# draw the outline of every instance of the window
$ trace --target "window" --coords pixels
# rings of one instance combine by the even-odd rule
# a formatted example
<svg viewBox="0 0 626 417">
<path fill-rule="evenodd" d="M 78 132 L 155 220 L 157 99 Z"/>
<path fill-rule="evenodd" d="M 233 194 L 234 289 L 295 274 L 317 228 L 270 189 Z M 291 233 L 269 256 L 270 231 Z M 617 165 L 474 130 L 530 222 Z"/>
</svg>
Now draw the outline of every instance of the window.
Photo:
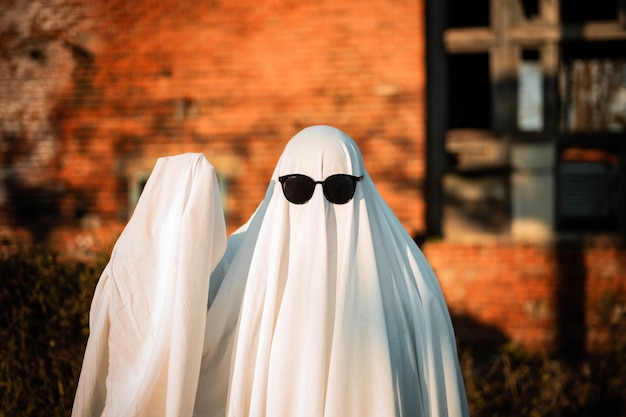
<svg viewBox="0 0 626 417">
<path fill-rule="evenodd" d="M 619 223 L 618 211 L 619 207 L 619 159 L 617 153 L 600 148 L 569 147 L 561 150 L 558 173 L 559 189 L 558 200 L 558 210 L 559 228 L 567 230 L 616 230 Z"/>
<path fill-rule="evenodd" d="M 436 74 L 429 75 L 429 80 L 446 85 L 446 99 L 438 102 L 434 92 L 430 97 L 429 105 L 436 109 L 444 108 L 446 123 L 441 132 L 429 130 L 429 141 L 443 141 L 447 157 L 441 160 L 445 167 L 436 178 L 442 185 L 440 212 L 443 233 L 448 237 L 470 231 L 482 234 L 505 234 L 528 237 L 551 237 L 556 232 L 618 232 L 626 236 L 626 126 L 626 0 L 597 0 L 591 8 L 583 2 L 538 0 L 494 0 L 474 2 L 447 0 L 443 5 L 448 20 L 442 25 L 443 50 L 432 47 L 428 60 L 445 62 L 444 79 Z M 442 116 L 434 111 L 429 119 Z"/>
<path fill-rule="evenodd" d="M 491 113 L 491 97 L 488 92 L 490 87 L 489 68 L 489 57 L 487 53 L 477 54 L 456 54 L 449 57 L 449 100 L 450 105 L 449 114 L 449 129 L 461 129 L 468 128 L 489 129 L 491 125 L 490 117 Z"/>
<path fill-rule="evenodd" d="M 578 44 L 569 46 L 564 51 L 563 67 L 561 73 L 562 129 L 564 133 L 589 132 L 626 132 L 626 41 L 618 42 L 600 42 L 591 46 Z"/>
<path fill-rule="evenodd" d="M 563 24 L 576 23 L 582 23 L 588 21 L 614 21 L 618 19 L 619 9 L 620 5 L 619 4 L 620 0 L 594 0 L 592 7 L 589 3 L 567 0 L 561 0 L 560 4 L 562 20 Z"/>
<path fill-rule="evenodd" d="M 144 189 L 150 175 L 151 171 L 143 169 L 145 170 L 138 170 L 128 177 L 128 218 L 130 218 L 130 214 L 132 214 L 135 208 Z"/>
<path fill-rule="evenodd" d="M 520 64 L 518 80 L 518 90 L 517 95 L 518 99 L 517 110 L 517 129 L 526 132 L 542 132 L 544 127 L 543 112 L 544 101 L 543 96 L 543 77 L 541 63 L 539 57 L 539 51 L 535 50 L 523 50 Z"/>
</svg>

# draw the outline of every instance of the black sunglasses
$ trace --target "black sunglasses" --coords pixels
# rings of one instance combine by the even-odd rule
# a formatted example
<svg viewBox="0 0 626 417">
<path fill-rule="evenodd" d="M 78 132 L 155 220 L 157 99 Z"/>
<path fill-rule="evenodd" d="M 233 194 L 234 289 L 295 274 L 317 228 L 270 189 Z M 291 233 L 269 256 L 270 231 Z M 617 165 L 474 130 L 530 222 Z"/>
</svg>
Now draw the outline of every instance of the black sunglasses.
<svg viewBox="0 0 626 417">
<path fill-rule="evenodd" d="M 279 177 L 279 182 L 281 183 L 284 196 L 290 202 L 296 204 L 304 204 L 310 200 L 314 193 L 317 184 L 322 184 L 324 194 L 327 200 L 335 204 L 344 204 L 350 201 L 353 197 L 356 189 L 356 185 L 364 176 L 359 177 L 346 174 L 337 174 L 329 176 L 323 181 L 316 181 L 306 175 L 298 174 L 292 174 Z"/>
</svg>

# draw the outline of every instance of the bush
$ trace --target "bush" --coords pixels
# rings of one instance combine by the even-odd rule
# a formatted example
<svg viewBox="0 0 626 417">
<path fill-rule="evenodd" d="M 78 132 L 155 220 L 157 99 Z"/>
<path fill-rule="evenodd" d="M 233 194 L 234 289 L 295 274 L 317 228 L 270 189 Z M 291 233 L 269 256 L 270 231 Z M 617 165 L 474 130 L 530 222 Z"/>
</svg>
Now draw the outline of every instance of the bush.
<svg viewBox="0 0 626 417">
<path fill-rule="evenodd" d="M 467 349 L 460 349 L 460 360 L 466 386 L 471 415 L 496 417 L 585 416 L 622 417 L 626 416 L 626 355 L 622 349 L 582 358 L 574 358 L 559 356 L 531 355 L 511 346 L 506 346 L 496 355 L 481 358 L 480 354 Z"/>
<path fill-rule="evenodd" d="M 530 354 L 511 344 L 504 344 L 497 350 L 484 351 L 479 347 L 460 344 L 459 356 L 472 416 L 510 417 L 578 416 L 626 417 L 626 294 L 609 292 L 603 295 L 596 306 L 591 306 L 599 319 L 595 330 L 602 330 L 607 339 L 602 345 L 603 351 L 591 354 L 577 353 Z"/>
<path fill-rule="evenodd" d="M 88 312 L 96 282 L 103 267 L 103 261 L 92 264 L 63 260 L 56 254 L 49 251 L 32 249 L 19 252 L 12 255 L 0 255 L 0 339 L 0 416 L 66 416 L 70 413 L 88 333 Z"/>
<path fill-rule="evenodd" d="M 12 255 L 0 255 L 0 376 L 0 416 L 33 416 L 62 417 L 70 414 L 88 334 L 88 313 L 95 286 L 108 257 L 103 255 L 99 261 L 92 263 L 63 259 L 55 253 L 45 250 L 26 250 Z M 610 298 L 605 301 L 607 321 L 614 331 L 614 347 L 605 354 L 577 359 L 543 355 L 532 355 L 510 346 L 505 346 L 494 355 L 461 346 L 459 353 L 472 417 L 514 416 L 518 417 L 563 416 L 585 416 L 626 417 L 626 315 L 623 309 L 613 308 L 624 304 Z"/>
</svg>

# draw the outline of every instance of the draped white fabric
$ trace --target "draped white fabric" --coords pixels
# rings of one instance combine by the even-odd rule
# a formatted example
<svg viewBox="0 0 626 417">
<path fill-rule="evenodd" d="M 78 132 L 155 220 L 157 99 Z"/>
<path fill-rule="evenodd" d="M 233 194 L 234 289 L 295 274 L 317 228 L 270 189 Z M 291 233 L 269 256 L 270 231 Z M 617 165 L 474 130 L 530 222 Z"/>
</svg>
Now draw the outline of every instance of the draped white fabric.
<svg viewBox="0 0 626 417">
<path fill-rule="evenodd" d="M 229 238 L 226 254 L 211 277 L 210 307 L 207 314 L 205 341 L 194 416 L 271 417 L 468 416 L 464 387 L 458 363 L 454 334 L 445 301 L 435 275 L 420 250 L 382 199 L 365 169 L 361 154 L 353 140 L 339 130 L 325 126 L 315 126 L 302 130 L 287 145 L 272 176 L 265 198 L 248 222 Z M 357 186 L 354 198 L 345 205 L 333 204 L 326 200 L 319 185 L 309 203 L 301 205 L 290 204 L 283 195 L 278 176 L 298 173 L 319 181 L 338 173 L 365 177 Z"/>
<path fill-rule="evenodd" d="M 109 262 L 101 275 L 93 299 L 90 314 L 90 332 L 73 409 L 73 417 L 100 416 L 118 417 L 133 416 L 152 416 L 183 417 L 192 415 L 198 380 L 203 345 L 210 273 L 223 255 L 226 245 L 226 236 L 223 213 L 214 169 L 202 154 L 184 154 L 158 160 L 131 218 L 115 245 Z"/>
</svg>

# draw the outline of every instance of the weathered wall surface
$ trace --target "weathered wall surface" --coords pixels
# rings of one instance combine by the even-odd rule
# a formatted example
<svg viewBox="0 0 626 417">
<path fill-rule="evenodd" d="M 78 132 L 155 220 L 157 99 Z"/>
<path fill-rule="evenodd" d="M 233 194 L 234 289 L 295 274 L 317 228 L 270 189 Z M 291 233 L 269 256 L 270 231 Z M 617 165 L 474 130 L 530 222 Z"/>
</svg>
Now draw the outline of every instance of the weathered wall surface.
<svg viewBox="0 0 626 417">
<path fill-rule="evenodd" d="M 273 1 L 77 0 L 3 0 L 0 13 L 0 246 L 7 241 L 49 243 L 74 252 L 108 249 L 127 220 L 141 185 L 159 156 L 188 152 L 203 152 L 215 166 L 222 181 L 230 231 L 245 222 L 262 199 L 271 174 L 286 141 L 302 127 L 326 123 L 343 129 L 359 143 L 367 168 L 382 194 L 412 236 L 424 233 L 425 125 L 424 1 L 420 0 L 323 1 Z M 570 344 L 592 347 L 606 340 L 612 314 L 623 314 L 626 277 L 626 254 L 620 244 L 574 245 L 499 243 L 456 243 L 446 241 L 426 243 L 424 250 L 440 279 L 462 339 L 484 342 L 510 340 L 535 349 Z"/>
<path fill-rule="evenodd" d="M 60 227 L 96 228 L 126 221 L 134 194 L 133 187 L 145 177 L 159 156 L 185 152 L 204 152 L 224 182 L 230 231 L 247 220 L 264 195 L 271 173 L 286 141 L 301 128 L 315 124 L 331 124 L 344 130 L 359 143 L 370 173 L 411 234 L 423 233 L 424 127 L 424 42 L 422 5 L 420 1 L 320 2 L 269 1 L 207 2 L 150 0 L 134 1 L 102 0 L 98 2 L 55 1 L 14 1 L 0 19 L 2 36 L 11 40 L 2 60 L 0 112 L 2 116 L 3 194 L 2 222 L 22 226 L 41 242 L 54 238 Z"/>
<path fill-rule="evenodd" d="M 611 333 L 616 325 L 623 322 L 626 311 L 626 249 L 610 240 L 598 239 L 586 242 L 571 241 L 535 244 L 507 242 L 486 242 L 474 244 L 443 242 L 429 242 L 423 246 L 424 252 L 437 273 L 457 326 L 458 337 L 467 342 L 477 344 L 511 342 L 533 350 L 567 350 L 573 353 L 603 349 L 611 342 Z"/>
</svg>

